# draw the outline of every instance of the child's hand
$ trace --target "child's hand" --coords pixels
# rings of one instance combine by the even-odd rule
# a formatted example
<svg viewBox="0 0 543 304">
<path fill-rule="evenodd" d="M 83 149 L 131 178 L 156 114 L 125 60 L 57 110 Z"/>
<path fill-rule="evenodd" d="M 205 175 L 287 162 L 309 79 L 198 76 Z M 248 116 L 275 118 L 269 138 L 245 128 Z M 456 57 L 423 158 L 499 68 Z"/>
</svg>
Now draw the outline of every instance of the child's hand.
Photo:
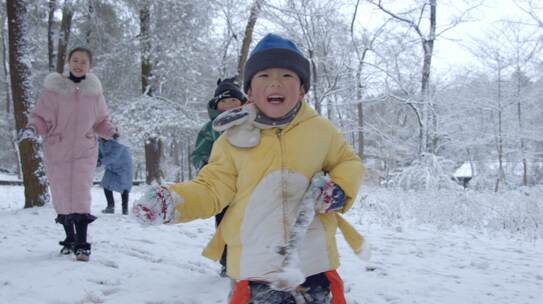
<svg viewBox="0 0 543 304">
<path fill-rule="evenodd" d="M 317 198 L 315 209 L 318 213 L 324 214 L 329 212 L 338 210 L 342 209 L 345 203 L 345 194 L 343 190 L 336 184 L 332 181 L 328 175 L 319 175 L 312 180 L 312 186 L 316 186 L 320 188 L 320 194 Z"/>
<path fill-rule="evenodd" d="M 177 195 L 164 186 L 152 186 L 147 189 L 143 195 L 143 196 L 136 200 L 133 205 L 132 214 L 139 222 L 145 225 L 157 225 L 171 222 L 175 216 L 175 206 L 183 201 Z"/>
</svg>

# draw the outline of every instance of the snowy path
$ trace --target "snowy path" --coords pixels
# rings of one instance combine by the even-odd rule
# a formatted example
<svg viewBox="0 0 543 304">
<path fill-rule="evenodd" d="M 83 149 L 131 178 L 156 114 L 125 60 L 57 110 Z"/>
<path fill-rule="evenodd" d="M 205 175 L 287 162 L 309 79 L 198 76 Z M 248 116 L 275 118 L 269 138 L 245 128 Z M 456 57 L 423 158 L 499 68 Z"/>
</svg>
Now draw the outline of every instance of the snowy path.
<svg viewBox="0 0 543 304">
<path fill-rule="evenodd" d="M 90 241 L 94 244 L 90 263 L 75 262 L 71 256 L 58 256 L 58 243 L 63 233 L 61 226 L 54 224 L 54 212 L 51 206 L 22 210 L 22 187 L 2 186 L 0 190 L 0 303 L 42 303 L 224 303 L 230 286 L 228 280 L 218 276 L 219 268 L 217 264 L 200 256 L 201 251 L 213 233 L 213 220 L 199 221 L 187 224 L 144 228 L 124 215 L 102 215 L 98 212 L 106 206 L 101 188 L 93 188 L 93 211 L 100 218 L 90 226 Z M 459 231 L 441 231 L 428 227 L 402 230 L 376 226 L 359 227 L 371 241 L 374 248 L 372 261 L 366 265 L 351 253 L 341 236 L 338 237 L 343 262 L 339 271 L 345 282 L 347 299 L 349 304 L 381 303 L 543 303 L 543 242 L 520 241 Z M 361 210 L 353 210 L 349 216 L 352 223 L 357 223 Z M 131 198 L 139 196 L 137 187 Z M 367 265 L 374 271 L 366 271 Z"/>
</svg>

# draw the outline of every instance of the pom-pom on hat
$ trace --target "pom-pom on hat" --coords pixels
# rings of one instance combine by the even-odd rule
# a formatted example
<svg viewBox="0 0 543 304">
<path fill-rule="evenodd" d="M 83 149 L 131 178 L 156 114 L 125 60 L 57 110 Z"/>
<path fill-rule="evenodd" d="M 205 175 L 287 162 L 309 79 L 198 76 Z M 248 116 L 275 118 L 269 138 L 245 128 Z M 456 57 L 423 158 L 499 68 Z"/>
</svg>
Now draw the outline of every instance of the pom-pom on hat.
<svg viewBox="0 0 543 304">
<path fill-rule="evenodd" d="M 217 105 L 221 100 L 229 98 L 235 98 L 241 101 L 241 104 L 245 104 L 247 100 L 246 96 L 244 94 L 241 90 L 239 85 L 234 77 L 222 80 L 219 78 L 217 82 L 217 86 L 215 90 L 213 99 L 212 100 L 212 106 L 215 110 L 217 107 Z"/>
<path fill-rule="evenodd" d="M 244 72 L 244 90 L 247 94 L 253 76 L 258 72 L 270 68 L 283 68 L 291 70 L 299 76 L 306 93 L 310 90 L 310 63 L 293 42 L 278 35 L 269 33 L 261 40 L 260 40 L 252 51 L 245 65 Z"/>
</svg>

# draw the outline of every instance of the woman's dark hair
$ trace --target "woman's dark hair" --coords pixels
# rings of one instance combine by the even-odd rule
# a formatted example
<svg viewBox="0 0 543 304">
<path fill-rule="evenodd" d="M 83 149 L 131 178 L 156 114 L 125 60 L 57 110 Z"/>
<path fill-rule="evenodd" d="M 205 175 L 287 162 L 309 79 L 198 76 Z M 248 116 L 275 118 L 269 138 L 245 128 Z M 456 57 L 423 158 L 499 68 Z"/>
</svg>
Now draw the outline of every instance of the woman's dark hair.
<svg viewBox="0 0 543 304">
<path fill-rule="evenodd" d="M 73 49 L 69 52 L 68 58 L 68 62 L 70 60 L 73 54 L 73 53 L 78 52 L 82 52 L 87 54 L 89 58 L 89 63 L 92 64 L 92 52 L 90 49 L 83 47 L 77 47 Z"/>
</svg>

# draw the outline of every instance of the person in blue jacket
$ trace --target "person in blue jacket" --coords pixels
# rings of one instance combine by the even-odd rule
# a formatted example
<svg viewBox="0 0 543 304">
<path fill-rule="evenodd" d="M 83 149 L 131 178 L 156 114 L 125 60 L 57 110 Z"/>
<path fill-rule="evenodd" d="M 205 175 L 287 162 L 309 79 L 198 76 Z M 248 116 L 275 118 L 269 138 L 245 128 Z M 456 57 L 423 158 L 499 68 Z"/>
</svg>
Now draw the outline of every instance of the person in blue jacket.
<svg viewBox="0 0 543 304">
<path fill-rule="evenodd" d="M 98 166 L 104 165 L 105 169 L 105 172 L 101 182 L 107 201 L 107 207 L 101 212 L 110 214 L 115 212 L 115 204 L 113 196 L 113 191 L 121 193 L 122 203 L 122 215 L 128 215 L 128 205 L 129 195 L 132 185 L 132 158 L 128 147 L 120 143 L 116 140 L 108 140 L 101 138 L 99 141 L 99 149 Z"/>
</svg>

